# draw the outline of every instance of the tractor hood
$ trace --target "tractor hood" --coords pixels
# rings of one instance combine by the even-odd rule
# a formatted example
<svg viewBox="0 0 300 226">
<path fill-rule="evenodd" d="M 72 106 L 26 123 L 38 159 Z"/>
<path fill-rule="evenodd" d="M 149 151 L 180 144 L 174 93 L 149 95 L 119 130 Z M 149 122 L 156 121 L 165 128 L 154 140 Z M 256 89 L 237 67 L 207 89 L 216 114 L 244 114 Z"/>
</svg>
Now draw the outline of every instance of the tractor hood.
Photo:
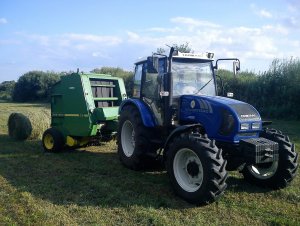
<svg viewBox="0 0 300 226">
<path fill-rule="evenodd" d="M 214 105 L 219 105 L 219 107 L 223 105 L 223 107 L 228 108 L 235 112 L 240 121 L 249 121 L 247 120 L 254 121 L 261 120 L 261 118 L 257 110 L 251 105 L 247 103 L 233 99 L 224 97 L 216 96 L 201 96 L 201 99 L 207 101 L 209 104 L 209 102 Z"/>
<path fill-rule="evenodd" d="M 201 123 L 210 137 L 220 140 L 233 141 L 237 142 L 239 138 L 238 135 L 252 134 L 254 137 L 261 129 L 261 118 L 257 110 L 253 106 L 241 101 L 235 100 L 230 98 L 215 96 L 205 96 L 183 95 L 180 99 L 180 120 L 184 123 Z"/>
</svg>

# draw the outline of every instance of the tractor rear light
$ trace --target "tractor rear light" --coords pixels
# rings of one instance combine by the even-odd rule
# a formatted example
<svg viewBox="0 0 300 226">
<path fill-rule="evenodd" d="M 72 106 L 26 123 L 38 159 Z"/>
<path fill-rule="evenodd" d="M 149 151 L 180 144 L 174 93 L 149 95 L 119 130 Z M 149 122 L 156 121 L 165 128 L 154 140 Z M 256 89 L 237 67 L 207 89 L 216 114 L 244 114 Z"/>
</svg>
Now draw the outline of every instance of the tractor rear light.
<svg viewBox="0 0 300 226">
<path fill-rule="evenodd" d="M 252 123 L 252 128 L 253 130 L 257 130 L 260 129 L 260 123 L 258 122 L 254 122 L 256 123 Z"/>
<path fill-rule="evenodd" d="M 243 123 L 240 125 L 240 129 L 243 130 L 249 130 L 250 127 L 248 123 Z"/>
</svg>

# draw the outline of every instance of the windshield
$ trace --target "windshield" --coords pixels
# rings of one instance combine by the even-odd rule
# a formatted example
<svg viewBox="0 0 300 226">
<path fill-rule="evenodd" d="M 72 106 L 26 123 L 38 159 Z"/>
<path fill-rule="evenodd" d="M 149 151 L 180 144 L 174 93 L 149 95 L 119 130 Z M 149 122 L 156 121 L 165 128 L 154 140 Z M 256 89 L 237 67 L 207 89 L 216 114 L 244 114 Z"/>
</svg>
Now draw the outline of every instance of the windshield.
<svg viewBox="0 0 300 226">
<path fill-rule="evenodd" d="M 186 95 L 184 94 L 193 95 L 208 95 L 215 96 L 216 94 L 213 76 L 213 70 L 212 72 L 211 62 L 179 62 L 173 61 L 172 64 L 173 88 L 173 96 Z"/>
</svg>

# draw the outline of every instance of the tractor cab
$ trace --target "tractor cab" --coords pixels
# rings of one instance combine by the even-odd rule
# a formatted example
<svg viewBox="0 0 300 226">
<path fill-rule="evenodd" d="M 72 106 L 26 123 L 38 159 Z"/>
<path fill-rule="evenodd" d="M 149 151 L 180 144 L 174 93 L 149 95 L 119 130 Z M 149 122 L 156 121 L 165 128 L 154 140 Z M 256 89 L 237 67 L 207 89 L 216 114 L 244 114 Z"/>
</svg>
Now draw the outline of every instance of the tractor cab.
<svg viewBox="0 0 300 226">
<path fill-rule="evenodd" d="M 216 76 L 214 72 L 218 65 L 218 59 L 215 66 L 213 64 L 213 60 L 214 54 L 209 52 L 196 54 L 194 53 L 182 53 L 172 48 L 169 56 L 157 54 L 138 60 L 135 64 L 135 68 L 133 94 L 133 98 L 141 100 L 149 107 L 151 112 L 153 112 L 154 124 L 158 127 L 164 126 L 165 129 L 171 125 L 178 124 L 178 115 L 179 117 L 178 106 L 180 105 L 181 97 L 185 95 L 202 96 L 216 96 L 217 94 Z M 238 63 L 238 59 L 233 59 L 219 59 L 222 60 L 233 60 Z M 239 70 L 239 64 L 235 69 Z"/>
</svg>

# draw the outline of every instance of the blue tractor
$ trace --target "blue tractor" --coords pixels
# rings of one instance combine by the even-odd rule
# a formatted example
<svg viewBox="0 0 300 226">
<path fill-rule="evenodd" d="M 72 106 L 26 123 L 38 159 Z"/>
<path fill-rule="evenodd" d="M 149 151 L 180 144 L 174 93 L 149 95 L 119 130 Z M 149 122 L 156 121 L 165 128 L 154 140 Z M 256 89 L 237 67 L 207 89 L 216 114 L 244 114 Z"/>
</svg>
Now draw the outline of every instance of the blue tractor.
<svg viewBox="0 0 300 226">
<path fill-rule="evenodd" d="M 238 170 L 248 182 L 261 186 L 277 189 L 285 187 L 292 181 L 295 176 L 298 165 L 297 161 L 298 155 L 295 150 L 295 145 L 291 143 L 288 137 L 277 130 L 265 128 L 270 122 L 262 121 L 260 114 L 254 107 L 246 103 L 230 98 L 217 95 L 217 85 L 215 72 L 218 68 L 218 61 L 223 60 L 233 60 L 234 73 L 240 69 L 239 59 L 218 59 L 213 65 L 213 53 L 196 54 L 182 53 L 171 47 L 169 56 L 156 54 L 142 59 L 135 63 L 134 84 L 132 98 L 124 100 L 120 107 L 120 112 L 118 132 L 118 154 L 122 163 L 127 167 L 136 170 L 143 168 L 148 158 L 152 156 L 162 156 L 172 185 L 176 194 L 188 202 L 200 205 L 209 203 L 214 201 L 223 194 L 227 186 L 226 181 L 228 175 L 227 171 Z"/>
</svg>

